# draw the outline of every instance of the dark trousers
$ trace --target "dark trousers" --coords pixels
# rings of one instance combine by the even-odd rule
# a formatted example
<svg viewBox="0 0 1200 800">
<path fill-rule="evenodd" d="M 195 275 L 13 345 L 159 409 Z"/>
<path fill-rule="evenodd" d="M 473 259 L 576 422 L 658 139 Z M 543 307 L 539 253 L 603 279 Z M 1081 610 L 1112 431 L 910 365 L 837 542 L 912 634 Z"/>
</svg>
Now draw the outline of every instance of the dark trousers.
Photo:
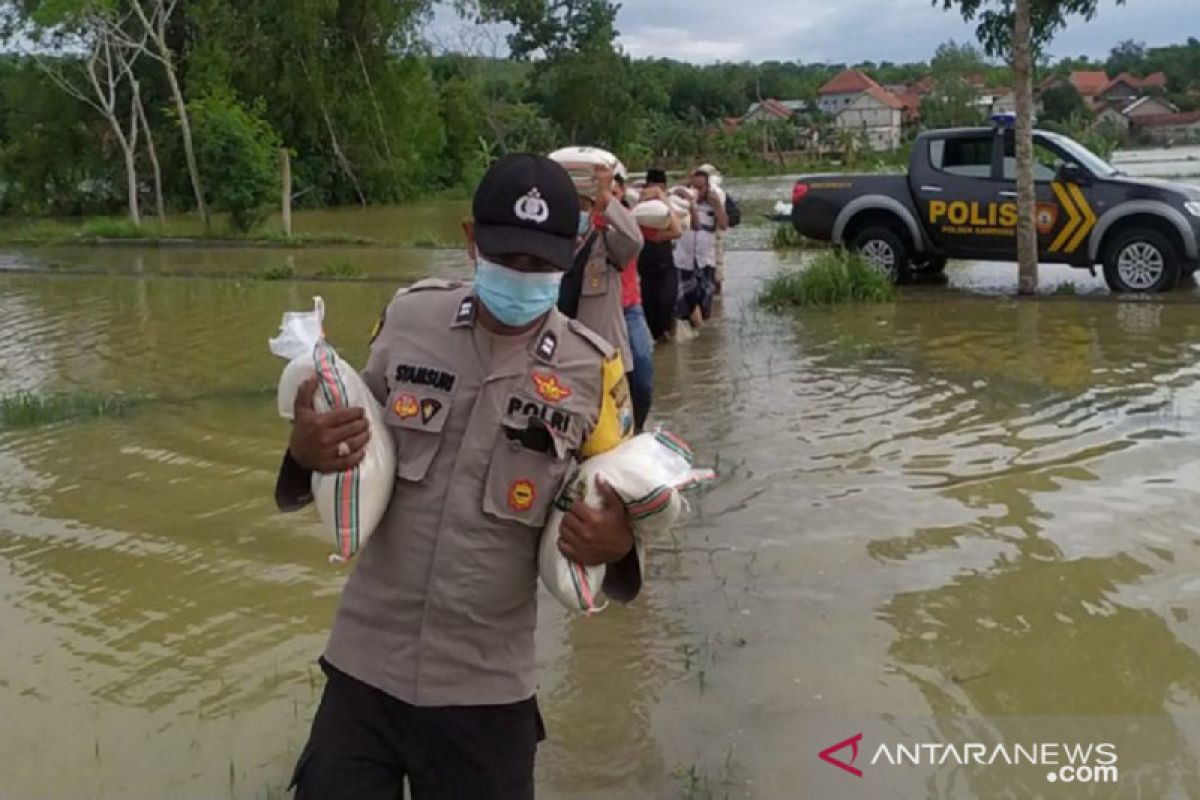
<svg viewBox="0 0 1200 800">
<path fill-rule="evenodd" d="M 678 313 L 679 319 L 688 319 L 696 308 L 700 308 L 703 319 L 708 320 L 711 314 L 715 288 L 715 267 L 698 267 L 691 270 L 679 270 L 680 277 Z"/>
<path fill-rule="evenodd" d="M 648 242 L 642 252 L 638 266 L 641 283 L 642 303 L 647 323 L 652 337 L 657 341 L 673 331 L 678 297 L 678 284 L 679 274 L 674 265 L 671 244 Z"/>
<path fill-rule="evenodd" d="M 534 756 L 545 733 L 535 699 L 499 706 L 419 707 L 407 704 L 355 679 L 322 661 L 327 681 L 308 742 L 299 759 L 292 782 L 297 800 L 401 800 L 406 779 L 413 800 L 534 800 Z"/>
</svg>

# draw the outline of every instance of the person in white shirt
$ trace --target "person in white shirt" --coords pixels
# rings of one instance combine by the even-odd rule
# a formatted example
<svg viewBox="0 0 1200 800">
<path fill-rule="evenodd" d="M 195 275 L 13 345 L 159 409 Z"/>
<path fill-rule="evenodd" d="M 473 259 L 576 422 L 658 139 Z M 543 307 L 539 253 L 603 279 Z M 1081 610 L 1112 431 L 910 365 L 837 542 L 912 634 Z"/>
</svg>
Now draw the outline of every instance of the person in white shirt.
<svg viewBox="0 0 1200 800">
<path fill-rule="evenodd" d="M 724 205 L 712 190 L 709 173 L 698 169 L 692 175 L 690 184 L 697 196 L 692 217 L 692 228 L 677 241 L 674 253 L 676 267 L 680 272 L 680 319 L 688 320 L 697 328 L 710 316 L 715 284 L 717 257 L 717 235 L 728 228 L 728 218 Z"/>
</svg>

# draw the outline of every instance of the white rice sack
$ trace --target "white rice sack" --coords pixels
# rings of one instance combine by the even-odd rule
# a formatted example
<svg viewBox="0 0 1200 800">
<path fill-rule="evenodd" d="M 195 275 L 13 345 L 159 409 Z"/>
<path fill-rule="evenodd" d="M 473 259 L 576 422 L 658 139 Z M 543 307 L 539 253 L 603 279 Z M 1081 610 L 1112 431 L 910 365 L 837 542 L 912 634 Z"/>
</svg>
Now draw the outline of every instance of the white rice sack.
<svg viewBox="0 0 1200 800">
<path fill-rule="evenodd" d="M 673 210 L 675 211 L 679 218 L 681 227 L 684 231 L 691 229 L 691 205 L 688 200 L 683 197 L 676 195 L 672 195 L 669 201 Z"/>
<path fill-rule="evenodd" d="M 549 154 L 549 158 L 563 166 L 572 178 L 578 194 L 595 199 L 599 188 L 595 173 L 596 167 L 606 167 L 614 172 L 620 165 L 619 159 L 610 152 L 596 147 L 577 146 L 562 148 Z"/>
<path fill-rule="evenodd" d="M 396 467 L 393 440 L 384 422 L 381 407 L 356 371 L 344 362 L 323 336 L 324 303 L 320 297 L 315 297 L 313 312 L 285 312 L 280 334 L 270 341 L 271 353 L 289 360 L 280 379 L 277 398 L 279 414 L 286 419 L 293 419 L 296 394 L 301 384 L 313 376 L 319 376 L 319 386 L 314 399 L 314 409 L 319 412 L 354 407 L 365 409 L 371 435 L 363 459 L 357 467 L 340 473 L 325 474 L 313 473 L 312 490 L 320 519 L 335 548 L 330 561 L 347 561 L 357 553 L 378 525 L 391 499 Z"/>
<path fill-rule="evenodd" d="M 539 572 L 546 589 L 569 610 L 590 614 L 605 608 L 600 596 L 606 570 L 605 566 L 585 567 L 564 557 L 558 549 L 561 523 L 574 502 L 580 498 L 591 507 L 600 508 L 601 501 L 595 478 L 602 477 L 623 500 L 631 521 L 640 557 L 644 550 L 645 540 L 669 530 L 685 505 L 680 492 L 715 479 L 713 471 L 693 468 L 691 448 L 670 433 L 660 431 L 639 435 L 608 452 L 585 461 L 567 482 L 557 499 L 540 542 L 539 555 Z"/>
<path fill-rule="evenodd" d="M 672 207 L 662 200 L 653 199 L 637 204 L 633 211 L 636 220 L 639 226 L 654 230 L 666 230 L 670 228 Z"/>
</svg>

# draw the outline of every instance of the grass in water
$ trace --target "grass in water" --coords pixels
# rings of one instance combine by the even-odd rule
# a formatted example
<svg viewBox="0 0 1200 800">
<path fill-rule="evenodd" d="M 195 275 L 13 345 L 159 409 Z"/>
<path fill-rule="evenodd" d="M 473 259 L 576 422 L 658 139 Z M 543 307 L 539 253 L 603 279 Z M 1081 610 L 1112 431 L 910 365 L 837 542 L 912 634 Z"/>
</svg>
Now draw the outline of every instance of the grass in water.
<svg viewBox="0 0 1200 800">
<path fill-rule="evenodd" d="M 26 392 L 0 396 L 0 429 L 28 428 L 59 422 L 124 415 L 143 400 L 139 395 L 103 395 L 91 393 L 68 393 L 38 394 Z"/>
<path fill-rule="evenodd" d="M 295 269 L 289 262 L 265 268 L 261 273 L 261 277 L 265 280 L 271 281 L 292 279 L 295 275 Z"/>
<path fill-rule="evenodd" d="M 360 277 L 363 273 L 362 268 L 348 260 L 336 260 L 326 264 L 316 272 L 316 277 L 323 278 L 351 278 Z"/>
<path fill-rule="evenodd" d="M 457 246 L 455 243 L 446 241 L 435 235 L 426 235 L 417 238 L 412 241 L 412 247 L 419 249 L 452 249 Z"/>
<path fill-rule="evenodd" d="M 763 306 L 774 309 L 805 306 L 825 306 L 855 303 L 878 303 L 892 301 L 895 296 L 895 289 L 887 278 L 855 254 L 840 250 L 833 250 L 819 255 L 806 267 L 781 271 L 767 281 L 759 292 L 758 301 Z"/>
<path fill-rule="evenodd" d="M 791 224 L 778 224 L 772 235 L 772 248 L 776 250 L 789 250 L 802 249 L 805 244 L 804 240 Z"/>
<path fill-rule="evenodd" d="M 97 218 L 85 222 L 78 231 L 78 236 L 85 239 L 138 239 L 153 238 L 161 233 L 157 225 L 152 226 L 144 223 L 141 227 L 134 226 L 130 220 L 117 218 Z"/>
</svg>

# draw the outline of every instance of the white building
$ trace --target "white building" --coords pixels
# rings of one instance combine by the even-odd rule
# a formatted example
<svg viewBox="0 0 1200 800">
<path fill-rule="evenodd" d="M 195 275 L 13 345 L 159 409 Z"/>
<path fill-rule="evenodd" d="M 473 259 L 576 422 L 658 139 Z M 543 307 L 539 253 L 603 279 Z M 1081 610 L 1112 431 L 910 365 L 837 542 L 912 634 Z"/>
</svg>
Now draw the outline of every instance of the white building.
<svg viewBox="0 0 1200 800">
<path fill-rule="evenodd" d="M 836 130 L 855 132 L 862 136 L 870 148 L 877 151 L 895 150 L 901 146 L 904 119 L 904 105 L 900 100 L 876 86 L 862 93 L 837 114 L 835 124 Z"/>
</svg>

